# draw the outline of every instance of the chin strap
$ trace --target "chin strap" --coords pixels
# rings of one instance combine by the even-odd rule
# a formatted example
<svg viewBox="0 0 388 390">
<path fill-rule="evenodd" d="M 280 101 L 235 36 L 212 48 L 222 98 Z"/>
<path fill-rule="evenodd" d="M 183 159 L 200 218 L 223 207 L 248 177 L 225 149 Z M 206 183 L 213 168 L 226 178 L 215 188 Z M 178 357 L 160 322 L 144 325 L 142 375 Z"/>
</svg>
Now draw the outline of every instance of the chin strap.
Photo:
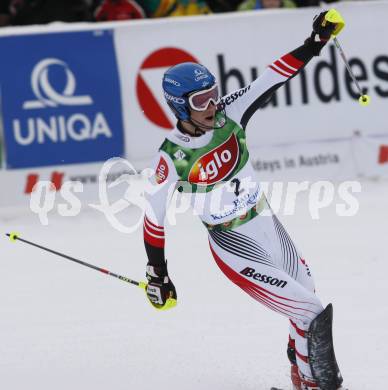
<svg viewBox="0 0 388 390">
<path fill-rule="evenodd" d="M 197 137 L 202 135 L 205 134 L 206 131 L 199 128 L 197 124 L 192 121 L 191 118 L 186 122 L 188 122 L 194 126 L 194 132 L 190 132 L 188 131 L 182 126 L 181 121 L 178 121 L 178 125 L 177 126 L 179 130 L 183 133 L 188 134 L 188 135 Z M 212 129 L 212 127 L 209 127 L 209 129 Z"/>
<path fill-rule="evenodd" d="M 213 127 L 207 126 L 195 121 L 194 120 L 190 118 L 189 121 L 194 127 L 194 135 L 196 136 L 200 136 L 205 134 L 206 132 L 207 131 L 202 129 L 198 126 L 201 126 L 206 129 L 209 130 L 213 129 Z"/>
<path fill-rule="evenodd" d="M 200 136 L 205 134 L 207 130 L 211 130 L 217 128 L 221 128 L 224 126 L 225 122 L 220 126 L 216 127 L 217 126 L 208 126 L 200 122 L 196 121 L 190 117 L 187 121 L 189 123 L 194 126 L 194 134 L 190 133 L 185 130 L 181 124 L 181 121 L 178 122 L 178 127 L 181 132 L 186 133 L 193 136 Z M 225 115 L 225 111 L 223 107 L 216 111 L 221 112 Z"/>
</svg>

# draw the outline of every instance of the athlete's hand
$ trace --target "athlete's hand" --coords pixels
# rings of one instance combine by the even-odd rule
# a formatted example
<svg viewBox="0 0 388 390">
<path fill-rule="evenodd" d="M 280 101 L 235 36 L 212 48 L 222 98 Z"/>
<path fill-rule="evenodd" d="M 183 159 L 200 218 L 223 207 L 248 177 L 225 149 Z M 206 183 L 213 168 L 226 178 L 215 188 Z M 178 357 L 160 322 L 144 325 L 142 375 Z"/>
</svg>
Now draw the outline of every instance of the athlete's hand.
<svg viewBox="0 0 388 390">
<path fill-rule="evenodd" d="M 177 296 L 175 288 L 171 280 L 168 275 L 167 266 L 158 267 L 147 265 L 147 269 L 146 274 L 148 281 L 146 289 L 146 293 L 149 300 L 152 305 L 157 309 L 162 310 L 166 310 L 175 307 L 177 303 Z"/>
<path fill-rule="evenodd" d="M 339 12 L 334 9 L 330 9 L 332 10 L 322 12 L 318 15 L 316 15 L 313 21 L 313 34 L 318 36 L 321 42 L 326 42 L 330 39 L 332 35 L 338 35 L 340 31 L 341 31 L 345 24 L 343 19 Z"/>
</svg>

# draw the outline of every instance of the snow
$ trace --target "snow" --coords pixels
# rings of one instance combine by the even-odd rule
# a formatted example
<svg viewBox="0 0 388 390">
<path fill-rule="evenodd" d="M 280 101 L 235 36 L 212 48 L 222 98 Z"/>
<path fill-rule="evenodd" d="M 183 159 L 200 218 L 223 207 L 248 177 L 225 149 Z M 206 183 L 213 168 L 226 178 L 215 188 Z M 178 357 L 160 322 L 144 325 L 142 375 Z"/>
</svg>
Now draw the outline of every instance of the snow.
<svg viewBox="0 0 388 390">
<path fill-rule="evenodd" d="M 157 312 L 149 305 L 140 289 L 105 275 L 19 242 L 11 243 L 3 233 L 16 230 L 27 239 L 138 280 L 143 280 L 146 260 L 140 229 L 132 234 L 119 233 L 96 211 L 90 211 L 71 218 L 51 216 L 49 226 L 41 226 L 36 215 L 31 214 L 0 221 L 1 272 L 0 277 L 0 333 L 1 347 L 0 368 L 1 388 L 9 390 L 115 389 L 224 390 L 266 390 L 274 385 L 290 389 L 286 352 L 288 320 L 263 307 L 227 280 L 219 270 L 211 257 L 204 228 L 197 218 L 188 213 L 178 216 L 178 225 L 167 227 L 169 270 L 178 292 L 178 307 L 168 312 Z M 334 306 L 334 334 L 337 358 L 349 390 L 384 389 L 386 385 L 388 314 L 386 299 L 388 294 L 386 249 L 388 212 L 388 182 L 362 182 L 362 191 L 357 197 L 361 205 L 355 217 L 337 217 L 333 207 L 324 210 L 319 220 L 313 220 L 309 215 L 304 195 L 297 199 L 297 214 L 291 217 L 279 216 L 308 261 L 316 281 L 317 293 L 325 304 L 332 302 Z M 136 213 L 128 208 L 126 214 Z"/>
</svg>

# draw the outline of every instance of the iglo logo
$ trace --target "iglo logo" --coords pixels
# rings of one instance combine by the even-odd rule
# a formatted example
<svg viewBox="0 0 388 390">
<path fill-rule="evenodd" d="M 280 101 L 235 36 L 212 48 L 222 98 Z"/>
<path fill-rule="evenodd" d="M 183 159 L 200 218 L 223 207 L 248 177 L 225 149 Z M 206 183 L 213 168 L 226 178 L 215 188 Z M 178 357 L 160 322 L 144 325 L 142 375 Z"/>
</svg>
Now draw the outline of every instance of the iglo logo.
<svg viewBox="0 0 388 390">
<path fill-rule="evenodd" d="M 232 172 L 238 161 L 239 157 L 239 148 L 237 138 L 233 133 L 226 141 L 199 158 L 193 165 L 188 176 L 188 181 L 191 183 L 195 183 L 201 185 L 210 185 L 225 179 Z"/>
<path fill-rule="evenodd" d="M 199 62 L 191 54 L 181 49 L 170 47 L 159 49 L 151 53 L 142 63 L 137 77 L 136 88 L 137 95 L 140 106 L 145 115 L 151 122 L 160 127 L 166 129 L 171 129 L 175 126 L 171 121 L 166 113 L 164 108 L 154 95 L 150 87 L 145 81 L 144 77 L 142 75 L 142 71 L 165 68 L 166 70 L 170 67 L 183 62 Z"/>
<path fill-rule="evenodd" d="M 75 96 L 76 82 L 74 75 L 65 62 L 55 58 L 46 58 L 35 65 L 31 75 L 31 84 L 32 90 L 38 100 L 33 100 L 24 102 L 23 107 L 25 109 L 36 109 L 48 107 L 56 107 L 60 105 L 76 106 L 83 105 L 90 105 L 94 103 L 90 96 L 86 95 Z M 50 82 L 49 75 L 49 67 L 58 66 L 62 68 L 65 74 L 66 82 L 65 86 L 62 92 L 59 92 L 54 89 Z"/>
</svg>

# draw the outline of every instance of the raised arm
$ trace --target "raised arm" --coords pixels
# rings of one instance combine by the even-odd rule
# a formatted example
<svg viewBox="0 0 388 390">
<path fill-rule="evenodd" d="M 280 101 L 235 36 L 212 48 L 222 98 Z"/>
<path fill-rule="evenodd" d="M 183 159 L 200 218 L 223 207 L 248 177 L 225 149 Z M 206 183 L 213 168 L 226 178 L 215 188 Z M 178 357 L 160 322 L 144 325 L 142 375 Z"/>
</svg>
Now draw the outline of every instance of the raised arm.
<svg viewBox="0 0 388 390">
<path fill-rule="evenodd" d="M 313 24 L 313 31 L 310 37 L 305 40 L 304 44 L 273 62 L 258 78 L 246 87 L 231 93 L 222 98 L 226 113 L 231 119 L 240 124 L 245 129 L 252 115 L 268 101 L 276 90 L 298 74 L 308 63 L 314 56 L 318 56 L 321 50 L 328 41 L 336 27 L 336 24 L 325 21 L 326 12 L 323 12 L 315 18 Z"/>
</svg>

